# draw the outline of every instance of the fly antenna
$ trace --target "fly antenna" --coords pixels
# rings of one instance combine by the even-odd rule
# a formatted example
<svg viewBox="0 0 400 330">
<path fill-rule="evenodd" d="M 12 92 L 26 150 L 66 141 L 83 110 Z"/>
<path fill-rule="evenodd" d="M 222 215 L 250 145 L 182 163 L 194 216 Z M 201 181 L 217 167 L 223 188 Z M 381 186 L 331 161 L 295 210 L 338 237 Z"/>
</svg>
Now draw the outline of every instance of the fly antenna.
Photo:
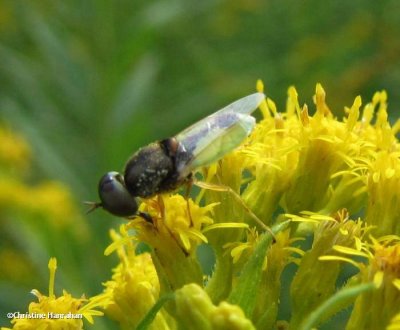
<svg viewBox="0 0 400 330">
<path fill-rule="evenodd" d="M 88 214 L 92 212 L 97 209 L 97 208 L 102 207 L 102 203 L 100 202 L 85 201 L 82 203 L 89 206 L 89 207 L 87 211 L 86 210 L 86 214 Z"/>
</svg>

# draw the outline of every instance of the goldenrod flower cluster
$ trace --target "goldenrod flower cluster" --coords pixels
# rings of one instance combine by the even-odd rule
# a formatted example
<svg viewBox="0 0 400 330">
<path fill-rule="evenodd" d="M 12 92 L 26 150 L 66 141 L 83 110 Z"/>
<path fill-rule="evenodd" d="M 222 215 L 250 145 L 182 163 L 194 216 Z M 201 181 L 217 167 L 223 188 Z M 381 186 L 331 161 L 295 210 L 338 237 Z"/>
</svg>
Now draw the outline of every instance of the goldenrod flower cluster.
<svg viewBox="0 0 400 330">
<path fill-rule="evenodd" d="M 349 310 L 345 329 L 400 329 L 400 145 L 396 137 L 400 128 L 400 120 L 391 125 L 388 120 L 386 92 L 378 92 L 364 106 L 361 97 L 356 97 L 352 105 L 344 108 L 343 118 L 336 117 L 327 104 L 324 88 L 317 83 L 313 106 L 301 105 L 294 87 L 289 87 L 286 108 L 282 113 L 271 99 L 266 99 L 260 106 L 262 117 L 253 132 L 243 144 L 215 164 L 200 170 L 202 188 L 194 199 L 187 199 L 177 193 L 162 195 L 143 201 L 139 210 L 150 215 L 152 221 L 138 217 L 121 226 L 119 233 L 111 231 L 112 241 L 105 254 L 117 253 L 120 263 L 114 268 L 112 278 L 104 284 L 104 291 L 89 299 L 89 306 L 104 309 L 105 315 L 118 322 L 122 329 L 313 329 L 327 322 L 339 311 Z M 211 274 L 205 275 L 197 252 L 200 245 L 210 245 L 216 260 Z M 278 317 L 282 300 L 290 301 L 291 316 L 282 321 Z M 294 277 L 285 282 L 281 276 L 291 263 L 295 270 Z M 259 81 L 256 88 L 263 92 L 263 83 Z M 138 252 L 144 243 L 148 252 Z"/>
<path fill-rule="evenodd" d="M 104 313 L 93 309 L 99 305 L 99 301 L 91 302 L 87 303 L 87 299 L 83 298 L 74 298 L 64 290 L 63 295 L 57 298 L 54 292 L 55 274 L 57 266 L 56 259 L 51 258 L 48 265 L 50 273 L 49 288 L 49 293 L 47 297 L 35 289 L 31 292 L 39 301 L 30 303 L 28 311 L 25 317 L 18 316 L 11 321 L 13 325 L 13 329 L 47 329 L 68 330 L 83 329 L 83 317 L 93 324 L 93 316 L 100 316 Z M 9 328 L 2 328 L 2 330 L 9 330 Z"/>
</svg>

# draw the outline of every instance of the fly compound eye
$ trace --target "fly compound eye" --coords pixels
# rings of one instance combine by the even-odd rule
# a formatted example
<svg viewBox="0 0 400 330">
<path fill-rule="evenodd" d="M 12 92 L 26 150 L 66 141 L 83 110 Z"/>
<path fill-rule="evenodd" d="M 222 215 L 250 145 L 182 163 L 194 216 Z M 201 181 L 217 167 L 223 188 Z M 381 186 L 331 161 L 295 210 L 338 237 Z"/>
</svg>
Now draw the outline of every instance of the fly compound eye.
<svg viewBox="0 0 400 330">
<path fill-rule="evenodd" d="M 112 214 L 117 216 L 124 217 L 129 217 L 133 216 L 137 214 L 138 206 L 136 201 L 134 197 L 130 195 L 125 185 L 123 176 L 117 172 L 108 172 L 100 179 L 98 187 L 98 191 L 101 202 L 100 206 Z"/>
</svg>

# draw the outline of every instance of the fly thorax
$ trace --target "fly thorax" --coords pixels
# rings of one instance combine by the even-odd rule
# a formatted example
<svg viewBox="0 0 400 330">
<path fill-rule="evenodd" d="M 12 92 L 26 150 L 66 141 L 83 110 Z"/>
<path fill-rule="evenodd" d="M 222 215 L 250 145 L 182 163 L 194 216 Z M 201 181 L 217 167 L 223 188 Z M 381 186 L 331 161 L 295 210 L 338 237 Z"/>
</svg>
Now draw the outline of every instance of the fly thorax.
<svg viewBox="0 0 400 330">
<path fill-rule="evenodd" d="M 138 196 L 144 198 L 148 198 L 160 192 L 161 184 L 174 170 L 173 160 L 166 153 L 159 143 L 153 143 L 141 149 L 130 158 L 125 168 L 125 174 L 124 176 L 126 187 L 132 196 Z"/>
</svg>

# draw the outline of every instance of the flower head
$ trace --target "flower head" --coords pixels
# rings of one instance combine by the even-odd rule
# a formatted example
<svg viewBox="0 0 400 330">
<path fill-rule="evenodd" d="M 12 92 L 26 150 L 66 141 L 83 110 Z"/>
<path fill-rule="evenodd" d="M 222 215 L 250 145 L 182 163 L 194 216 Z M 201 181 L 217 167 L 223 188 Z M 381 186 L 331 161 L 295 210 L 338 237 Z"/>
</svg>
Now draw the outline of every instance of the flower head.
<svg viewBox="0 0 400 330">
<path fill-rule="evenodd" d="M 339 212 L 328 220 L 320 220 L 314 232 L 314 241 L 311 249 L 304 254 L 299 265 L 299 268 L 291 284 L 291 299 L 293 315 L 291 321 L 291 327 L 297 328 L 305 316 L 310 313 L 325 300 L 335 292 L 337 282 L 341 263 L 339 258 L 331 257 L 336 261 L 328 263 L 322 261 L 320 256 L 333 253 L 332 247 L 338 244 L 348 247 L 354 247 L 365 235 L 368 230 L 361 221 L 354 221 L 349 219 L 347 212 Z M 315 221 L 318 221 L 318 217 L 311 214 Z M 312 280 L 313 285 L 307 285 Z"/>
<path fill-rule="evenodd" d="M 186 199 L 180 195 L 175 195 L 166 195 L 144 200 L 140 207 L 140 211 L 149 214 L 153 220 L 151 224 L 140 218 L 136 221 L 131 222 L 130 227 L 135 228 L 138 232 L 138 238 L 154 247 L 162 246 L 163 242 L 168 241 L 178 244 L 185 253 L 193 253 L 197 245 L 208 241 L 201 231 L 204 225 L 213 223 L 212 219 L 209 215 L 215 204 L 210 204 L 204 207 L 195 204 L 192 199 Z"/>
<path fill-rule="evenodd" d="M 394 151 L 382 150 L 374 153 L 374 159 L 369 162 L 369 173 L 366 181 L 367 185 L 368 199 L 366 214 L 366 222 L 371 225 L 375 226 L 375 235 L 395 234 L 400 235 L 400 225 L 398 220 L 400 216 L 400 164 L 399 151 Z"/>
<path fill-rule="evenodd" d="M 74 298 L 64 290 L 62 296 L 56 298 L 54 291 L 55 272 L 57 267 L 55 258 L 51 258 L 49 262 L 50 277 L 49 286 L 49 295 L 45 296 L 37 290 L 32 290 L 32 294 L 36 296 L 39 301 L 30 303 L 29 308 L 29 314 L 38 317 L 25 318 L 17 317 L 12 320 L 13 329 L 41 329 L 45 330 L 78 329 L 83 329 L 83 322 L 82 317 L 86 318 L 91 323 L 93 323 L 93 316 L 101 316 L 104 314 L 94 308 L 101 306 L 101 301 L 90 302 L 85 298 Z"/>
<path fill-rule="evenodd" d="M 362 138 L 366 128 L 359 119 L 360 115 L 361 98 L 357 97 L 348 111 L 348 118 L 342 122 L 335 118 L 326 103 L 325 92 L 320 84 L 317 84 L 314 99 L 317 111 L 313 116 L 309 115 L 307 106 L 300 107 L 296 90 L 292 87 L 289 88 L 286 112 L 279 114 L 274 103 L 268 99 L 260 106 L 265 117 L 257 126 L 246 142 L 232 155 L 241 159 L 242 169 L 248 170 L 251 175 L 243 189 L 242 196 L 246 204 L 266 223 L 271 223 L 275 212 L 281 207 L 287 212 L 296 213 L 303 211 L 311 211 L 329 214 L 345 207 L 352 213 L 359 211 L 366 199 L 366 188 L 363 174 L 366 170 L 374 147 L 370 141 Z M 371 106 L 367 105 L 364 112 L 371 112 Z"/>
<path fill-rule="evenodd" d="M 344 247 L 339 245 L 333 247 L 334 250 L 346 256 L 338 257 L 337 260 L 346 261 L 357 267 L 360 272 L 349 282 L 371 283 L 375 283 L 377 289 L 373 291 L 361 294 L 356 300 L 352 314 L 348 324 L 348 329 L 358 329 L 367 327 L 378 328 L 388 324 L 392 318 L 399 312 L 400 296 L 399 286 L 400 282 L 400 238 L 396 236 L 392 235 L 377 240 L 372 237 L 368 240 L 359 241 L 357 245 L 353 248 Z M 322 260 L 334 260 L 336 257 L 330 256 L 328 257 L 321 257 Z M 361 261 L 357 261 L 349 258 L 353 256 L 362 257 Z"/>
<path fill-rule="evenodd" d="M 122 328 L 127 329 L 135 328 L 141 320 L 155 303 L 159 297 L 160 287 L 158 277 L 151 257 L 149 253 L 135 254 L 136 244 L 135 238 L 129 236 L 124 225 L 121 225 L 119 234 L 112 230 L 111 235 L 113 242 L 110 249 L 117 251 L 120 262 L 113 270 L 112 279 L 104 283 L 105 288 L 103 293 L 90 299 L 98 300 L 99 299 L 105 302 L 103 306 L 107 315 L 111 318 L 119 322 Z M 169 329 L 162 313 L 159 313 L 153 323 L 152 329 Z"/>
<path fill-rule="evenodd" d="M 147 214 L 151 217 L 151 221 L 139 217 L 129 222 L 126 226 L 127 230 L 132 229 L 135 231 L 137 239 L 146 243 L 152 248 L 157 267 L 158 274 L 163 277 L 160 280 L 161 283 L 168 283 L 168 287 L 162 287 L 161 292 L 169 291 L 171 287 L 178 288 L 185 284 L 190 282 L 201 283 L 203 282 L 201 271 L 195 252 L 198 245 L 203 242 L 207 242 L 206 237 L 202 233 L 202 229 L 204 225 L 213 223 L 209 215 L 215 204 L 210 204 L 206 206 L 202 207 L 196 204 L 190 199 L 187 200 L 183 197 L 179 195 L 164 195 L 149 199 L 144 200 L 140 207 L 140 211 Z"/>
</svg>

